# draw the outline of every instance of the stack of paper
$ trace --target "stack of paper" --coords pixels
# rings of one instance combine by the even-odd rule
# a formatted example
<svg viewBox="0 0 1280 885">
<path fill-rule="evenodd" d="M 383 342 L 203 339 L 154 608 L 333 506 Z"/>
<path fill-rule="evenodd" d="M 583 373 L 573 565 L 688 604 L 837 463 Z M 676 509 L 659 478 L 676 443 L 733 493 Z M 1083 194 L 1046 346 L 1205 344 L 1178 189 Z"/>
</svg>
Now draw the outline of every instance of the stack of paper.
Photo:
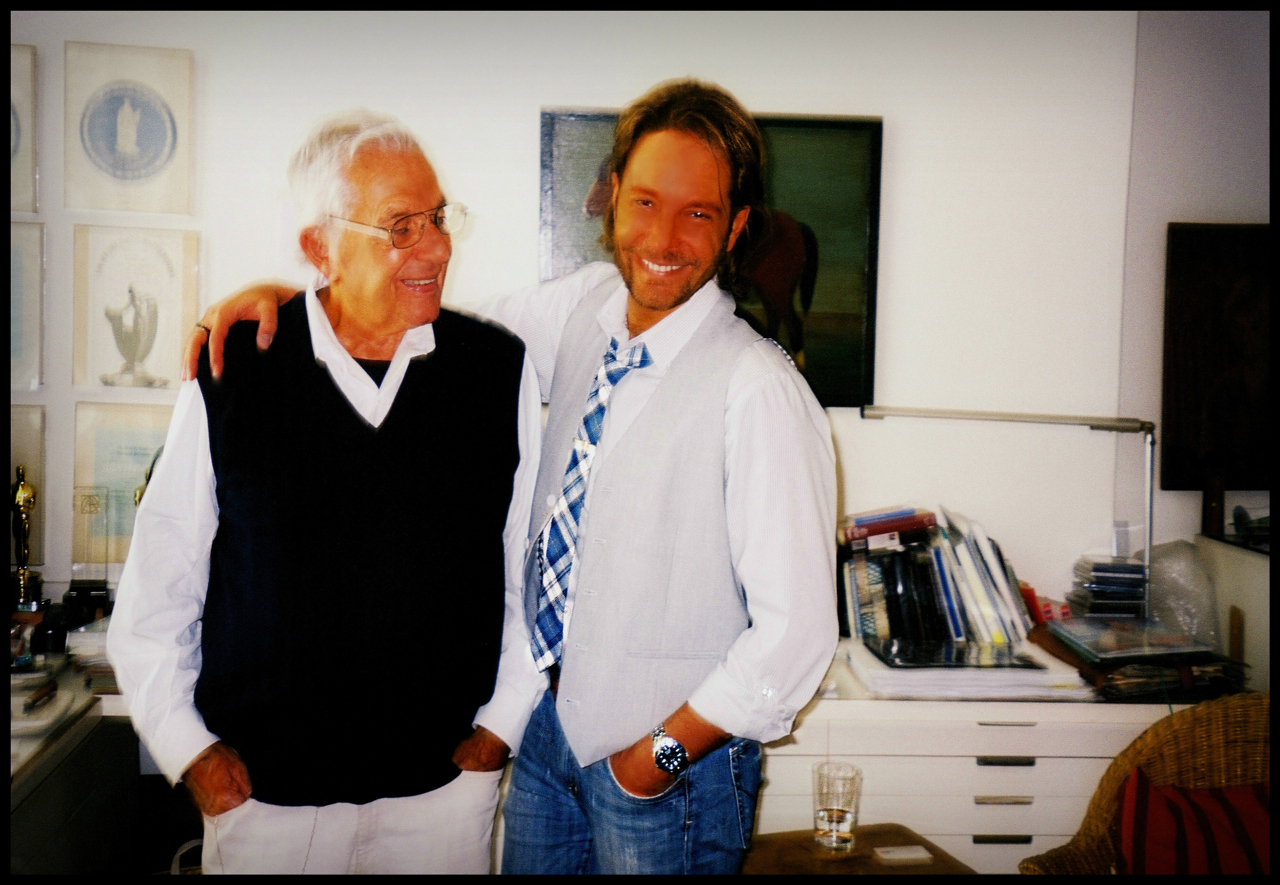
<svg viewBox="0 0 1280 885">
<path fill-rule="evenodd" d="M 882 662 L 858 641 L 842 643 L 852 670 L 865 687 L 875 695 L 892 698 L 923 699 L 1018 700 L 1055 700 L 1086 701 L 1095 699 L 1094 691 L 1080 676 L 1076 669 L 1054 658 L 1036 646 L 1027 643 L 1017 650 L 1039 667 L 979 667 L 893 668 Z"/>
</svg>

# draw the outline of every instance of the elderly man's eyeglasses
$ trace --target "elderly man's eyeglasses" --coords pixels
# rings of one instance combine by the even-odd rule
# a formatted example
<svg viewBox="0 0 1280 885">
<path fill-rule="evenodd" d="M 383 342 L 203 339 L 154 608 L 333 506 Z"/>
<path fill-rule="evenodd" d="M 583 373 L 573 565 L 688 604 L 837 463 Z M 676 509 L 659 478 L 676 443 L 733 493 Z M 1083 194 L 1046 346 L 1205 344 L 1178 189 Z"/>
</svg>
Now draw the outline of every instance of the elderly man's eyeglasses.
<svg viewBox="0 0 1280 885">
<path fill-rule="evenodd" d="M 389 241 L 394 248 L 403 250 L 413 247 L 423 238 L 428 224 L 432 224 L 446 237 L 461 231 L 467 217 L 467 209 L 462 203 L 451 203 L 431 211 L 409 215 L 395 220 L 391 227 L 385 228 L 353 221 L 335 216 L 329 216 L 344 227 Z"/>
</svg>

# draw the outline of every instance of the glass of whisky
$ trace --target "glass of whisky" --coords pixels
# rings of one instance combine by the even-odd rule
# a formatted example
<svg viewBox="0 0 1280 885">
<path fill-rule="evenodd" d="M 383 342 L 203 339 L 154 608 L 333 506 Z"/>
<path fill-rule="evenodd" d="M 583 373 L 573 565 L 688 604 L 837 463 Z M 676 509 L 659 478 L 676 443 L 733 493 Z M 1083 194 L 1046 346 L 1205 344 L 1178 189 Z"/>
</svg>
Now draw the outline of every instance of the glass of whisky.
<svg viewBox="0 0 1280 885">
<path fill-rule="evenodd" d="M 821 845 L 834 850 L 847 851 L 853 848 L 863 776 L 859 768 L 849 763 L 828 761 L 813 764 L 813 790 L 815 833 L 815 841 Z"/>
</svg>

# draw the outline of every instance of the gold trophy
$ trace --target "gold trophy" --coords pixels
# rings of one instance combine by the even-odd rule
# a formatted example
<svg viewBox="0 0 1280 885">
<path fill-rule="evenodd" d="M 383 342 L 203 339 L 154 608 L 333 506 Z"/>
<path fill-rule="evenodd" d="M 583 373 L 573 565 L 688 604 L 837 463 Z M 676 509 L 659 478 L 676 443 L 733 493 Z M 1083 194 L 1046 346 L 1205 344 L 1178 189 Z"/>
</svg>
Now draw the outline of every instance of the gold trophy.
<svg viewBox="0 0 1280 885">
<path fill-rule="evenodd" d="M 11 487 L 12 530 L 14 539 L 17 568 L 13 578 L 18 611 L 36 611 L 42 598 L 42 579 L 39 572 L 29 569 L 31 525 L 31 516 L 35 508 L 37 497 L 36 489 L 26 481 L 25 466 L 19 465 L 16 469 L 16 481 Z"/>
</svg>

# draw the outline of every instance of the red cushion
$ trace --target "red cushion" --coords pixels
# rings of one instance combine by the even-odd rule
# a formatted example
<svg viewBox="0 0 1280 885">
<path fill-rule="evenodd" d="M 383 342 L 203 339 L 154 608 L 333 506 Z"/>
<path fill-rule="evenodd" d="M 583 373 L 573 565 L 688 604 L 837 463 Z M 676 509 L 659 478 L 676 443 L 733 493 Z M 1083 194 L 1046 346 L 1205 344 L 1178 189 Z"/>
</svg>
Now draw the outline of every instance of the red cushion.
<svg viewBox="0 0 1280 885">
<path fill-rule="evenodd" d="M 1118 872 L 1138 874 L 1270 874 L 1269 782 L 1224 788 L 1190 789 L 1173 786 L 1155 787 L 1140 768 L 1135 768 L 1122 788 L 1119 821 L 1120 854 Z"/>
</svg>

